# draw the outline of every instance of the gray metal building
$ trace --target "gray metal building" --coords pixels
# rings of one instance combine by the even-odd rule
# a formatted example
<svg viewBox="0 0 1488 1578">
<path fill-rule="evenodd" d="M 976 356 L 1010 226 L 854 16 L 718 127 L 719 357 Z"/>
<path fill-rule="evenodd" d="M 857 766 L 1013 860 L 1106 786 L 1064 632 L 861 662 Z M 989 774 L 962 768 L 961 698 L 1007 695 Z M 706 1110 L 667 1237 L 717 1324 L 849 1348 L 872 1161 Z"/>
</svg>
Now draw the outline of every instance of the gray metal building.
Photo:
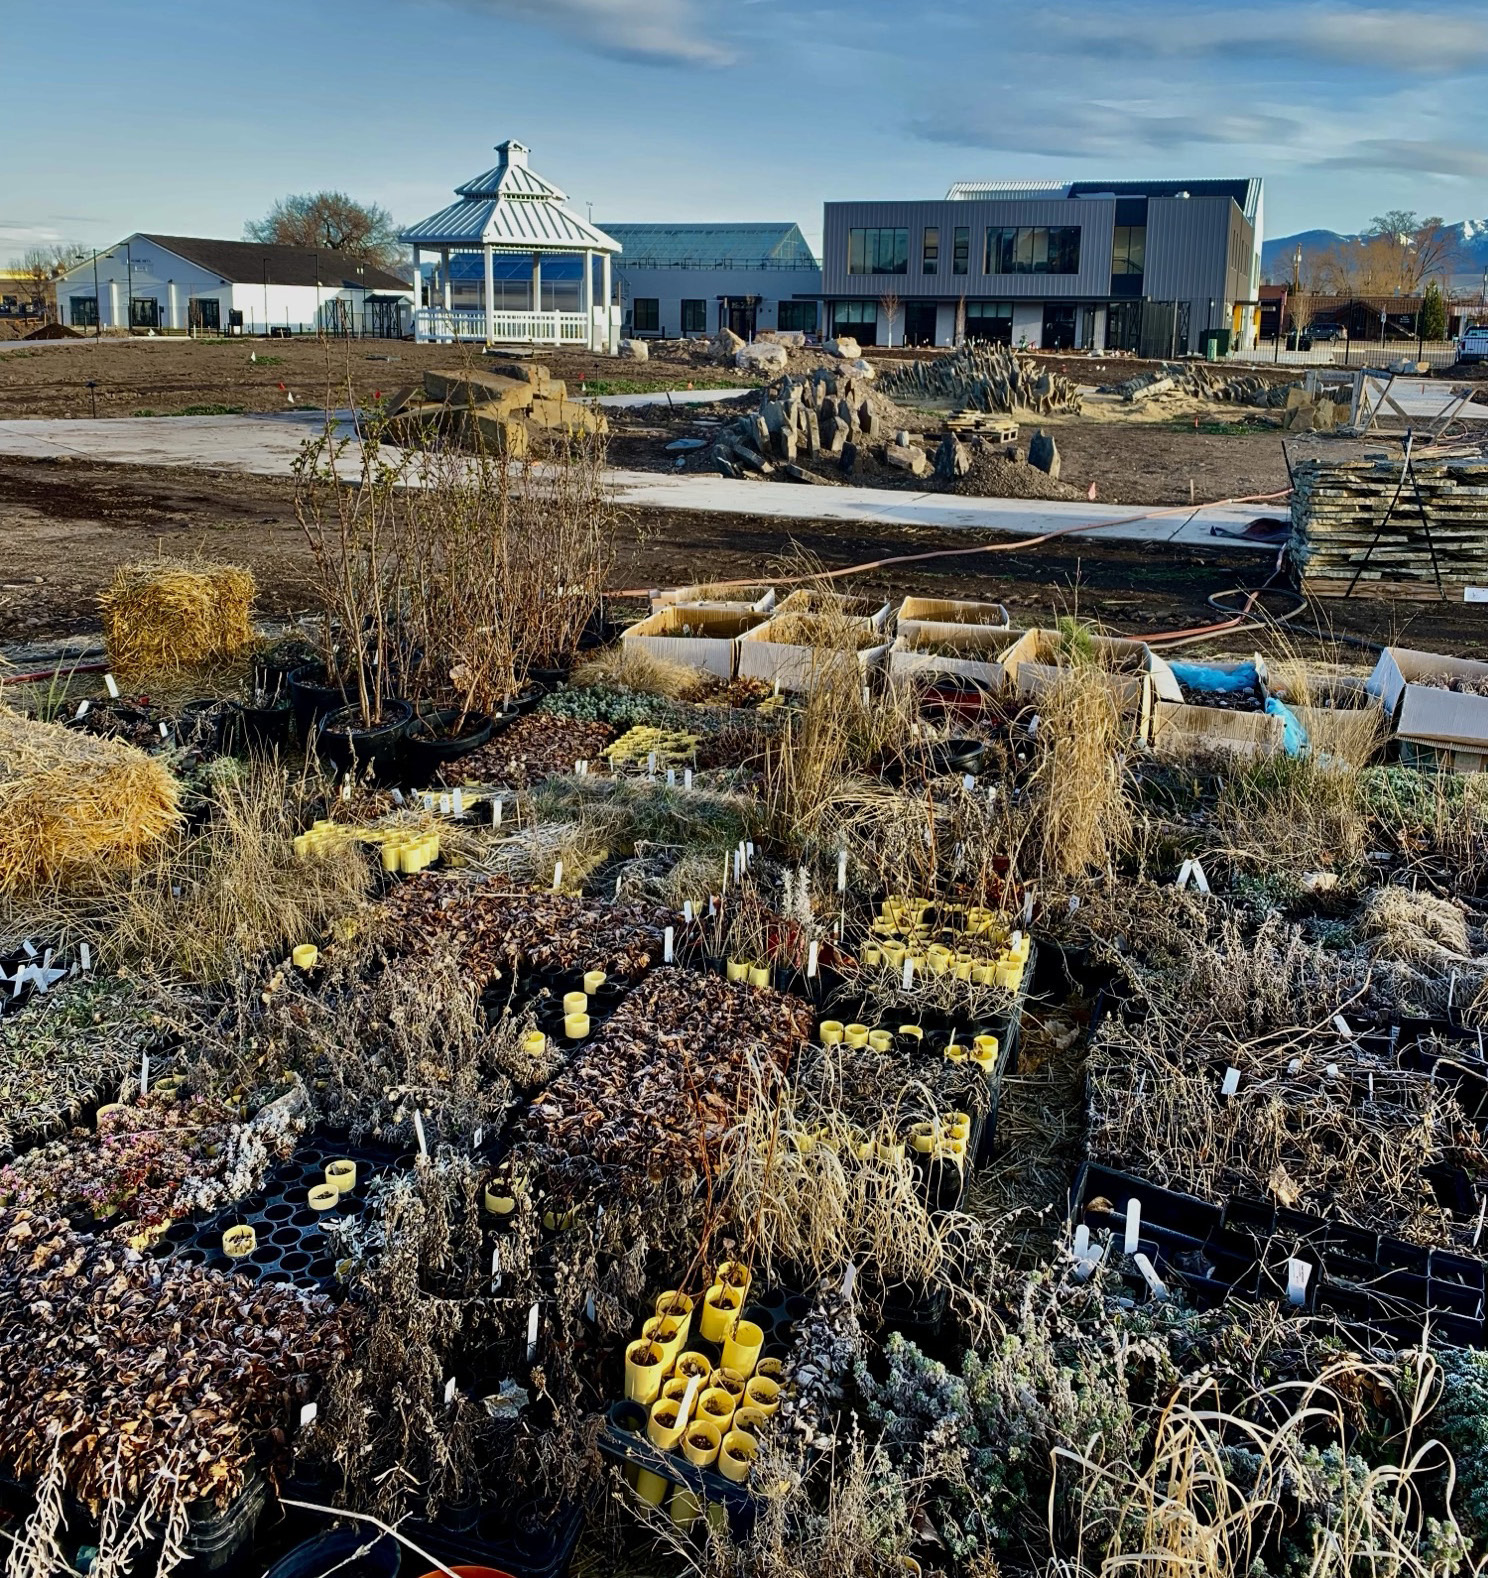
<svg viewBox="0 0 1488 1578">
<path fill-rule="evenodd" d="M 1251 347 L 1258 328 L 1263 182 L 1252 178 L 1231 180 L 956 183 L 942 201 L 828 203 L 824 205 L 823 292 L 826 328 L 870 344 L 954 345 L 963 338 L 1049 349 L 1114 349 L 1164 356 L 1202 350 L 1206 332 L 1218 330 L 1221 346 Z"/>
<path fill-rule="evenodd" d="M 820 264 L 796 223 L 748 223 L 714 224 L 614 223 L 603 227 L 624 249 L 616 262 L 625 334 L 639 338 L 670 338 L 714 333 L 723 326 L 748 339 L 761 330 L 790 329 L 818 332 L 822 280 Z"/>
</svg>

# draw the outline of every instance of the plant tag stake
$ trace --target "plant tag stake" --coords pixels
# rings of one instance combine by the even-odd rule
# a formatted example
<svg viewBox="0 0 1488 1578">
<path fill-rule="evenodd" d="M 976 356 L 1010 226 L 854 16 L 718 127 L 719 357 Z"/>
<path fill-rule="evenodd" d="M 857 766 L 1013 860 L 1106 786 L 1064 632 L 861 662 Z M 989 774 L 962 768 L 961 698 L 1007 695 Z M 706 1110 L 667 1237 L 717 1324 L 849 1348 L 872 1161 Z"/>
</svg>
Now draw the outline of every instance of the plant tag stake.
<svg viewBox="0 0 1488 1578">
<path fill-rule="evenodd" d="M 1140 1239 L 1141 1203 L 1139 1199 L 1133 1198 L 1128 1201 L 1125 1223 L 1124 1252 L 1132 1255 L 1137 1251 Z"/>
<path fill-rule="evenodd" d="M 1301 1307 L 1305 1304 L 1307 1288 L 1313 1269 L 1310 1262 L 1291 1257 L 1288 1261 L 1288 1279 L 1287 1292 L 1288 1302 L 1295 1307 Z"/>
<path fill-rule="evenodd" d="M 664 929 L 664 963 L 669 964 L 674 962 L 674 928 L 669 926 Z"/>
<path fill-rule="evenodd" d="M 475 1130 L 472 1139 L 472 1145 L 474 1149 L 479 1150 L 482 1144 L 484 1135 L 484 1130 L 483 1126 L 478 1126 Z"/>
<path fill-rule="evenodd" d="M 115 678 L 111 672 L 104 673 L 104 680 L 109 696 L 113 699 L 118 699 L 120 695 L 119 687 Z"/>
<path fill-rule="evenodd" d="M 537 1354 L 539 1323 L 539 1306 L 536 1302 L 530 1306 L 527 1331 L 527 1362 L 531 1363 L 535 1361 Z"/>
<path fill-rule="evenodd" d="M 75 714 L 75 719 L 80 720 L 86 716 L 90 707 L 90 700 L 84 699 L 79 704 Z"/>
<path fill-rule="evenodd" d="M 167 722 L 162 720 L 159 725 L 159 732 L 162 739 L 169 738 L 169 728 Z"/>
<path fill-rule="evenodd" d="M 648 777 L 655 778 L 657 767 L 657 754 L 654 750 L 648 753 Z"/>
<path fill-rule="evenodd" d="M 683 785 L 685 790 L 691 791 L 693 787 L 693 769 L 687 767 L 684 771 L 684 776 Z"/>
<path fill-rule="evenodd" d="M 848 853 L 846 849 L 841 849 L 838 854 L 837 885 L 837 890 L 840 894 L 845 892 L 847 884 Z"/>
<path fill-rule="evenodd" d="M 851 1298 L 854 1290 L 856 1277 L 856 1267 L 854 1263 L 849 1263 L 844 1273 L 840 1288 L 841 1297 L 845 1300 Z"/>
<path fill-rule="evenodd" d="M 1180 890 L 1186 887 L 1192 876 L 1193 864 L 1192 859 L 1185 859 L 1175 882 L 1175 887 Z"/>
<path fill-rule="evenodd" d="M 975 775 L 967 773 L 963 777 L 963 788 L 967 791 L 972 791 L 975 787 Z"/>
<path fill-rule="evenodd" d="M 1192 867 L 1192 875 L 1197 890 L 1207 895 L 1212 892 L 1200 860 L 1194 859 Z"/>
<path fill-rule="evenodd" d="M 457 817 L 463 816 L 464 810 L 463 791 L 457 788 L 452 791 L 451 802 L 453 814 Z"/>
<path fill-rule="evenodd" d="M 695 1375 L 689 1377 L 688 1384 L 679 1412 L 679 1426 L 685 1430 L 702 1381 L 702 1377 Z"/>
<path fill-rule="evenodd" d="M 37 957 L 37 950 L 33 943 L 30 939 L 25 939 L 21 945 L 29 960 Z"/>
<path fill-rule="evenodd" d="M 502 1278 L 501 1254 L 500 1243 L 493 1246 L 491 1261 L 492 1292 L 498 1291 Z"/>
<path fill-rule="evenodd" d="M 299 1411 L 299 1427 L 304 1428 L 314 1422 L 318 1415 L 318 1404 L 312 1401 L 304 1404 Z"/>
<path fill-rule="evenodd" d="M 753 860 L 755 852 L 753 841 L 746 841 L 744 846 L 746 865 Z"/>
<path fill-rule="evenodd" d="M 671 788 L 676 788 L 676 771 L 675 767 L 668 767 L 666 771 L 666 787 Z"/>
<path fill-rule="evenodd" d="M 1221 1089 L 1221 1094 L 1226 1097 L 1233 1097 L 1237 1092 L 1240 1080 L 1240 1071 L 1231 1065 L 1226 1071 Z"/>
<path fill-rule="evenodd" d="M 429 1155 L 421 1114 L 416 1107 L 413 1113 L 413 1121 L 420 1152 L 425 1157 Z"/>
<path fill-rule="evenodd" d="M 142 1053 L 139 1084 L 141 1097 L 148 1094 L 150 1076 L 149 1057 L 148 1053 Z"/>
<path fill-rule="evenodd" d="M 390 792 L 395 805 L 402 807 L 405 803 L 405 797 L 400 789 L 395 788 Z"/>
<path fill-rule="evenodd" d="M 1353 1041 L 1354 1033 L 1342 1014 L 1334 1015 L 1331 1022 L 1342 1038 L 1347 1041 Z"/>
<path fill-rule="evenodd" d="M 552 887 L 552 891 L 559 892 L 561 888 L 563 873 L 563 861 L 560 859 L 555 862 Z"/>
<path fill-rule="evenodd" d="M 438 806 L 440 814 L 448 816 L 451 812 L 452 808 L 451 796 L 447 793 L 441 793 L 439 797 Z"/>
<path fill-rule="evenodd" d="M 816 977 L 818 968 L 819 942 L 813 938 L 808 947 L 807 975 L 808 979 Z"/>
<path fill-rule="evenodd" d="M 1154 1298 L 1160 1300 L 1165 1300 L 1168 1296 L 1168 1290 L 1157 1273 L 1152 1263 L 1145 1253 L 1138 1252 L 1133 1257 L 1136 1265 Z"/>
<path fill-rule="evenodd" d="M 683 917 L 686 924 L 691 924 L 694 919 L 694 915 L 693 904 L 691 900 L 684 901 Z"/>
<path fill-rule="evenodd" d="M 446 1406 L 452 1405 L 454 1401 L 456 1389 L 456 1381 L 453 1375 L 446 1380 L 444 1388 L 444 1401 Z"/>
<path fill-rule="evenodd" d="M 903 989 L 909 989 L 912 985 L 914 969 L 912 958 L 906 957 L 903 962 L 902 985 Z"/>
<path fill-rule="evenodd" d="M 91 968 L 91 949 L 89 944 L 85 941 L 80 944 L 80 966 L 83 973 L 87 973 Z"/>
</svg>

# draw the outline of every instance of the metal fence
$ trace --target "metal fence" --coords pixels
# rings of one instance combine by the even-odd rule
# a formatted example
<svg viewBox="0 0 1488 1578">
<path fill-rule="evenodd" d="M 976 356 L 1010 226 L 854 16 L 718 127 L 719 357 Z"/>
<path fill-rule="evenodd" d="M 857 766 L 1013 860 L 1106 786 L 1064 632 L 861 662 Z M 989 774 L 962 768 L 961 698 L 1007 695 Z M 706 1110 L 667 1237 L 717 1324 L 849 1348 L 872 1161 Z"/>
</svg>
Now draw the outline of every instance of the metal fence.
<svg viewBox="0 0 1488 1578">
<path fill-rule="evenodd" d="M 1270 364 L 1286 366 L 1328 366 L 1344 368 L 1385 367 L 1405 359 L 1424 362 L 1434 369 L 1451 367 L 1457 363 L 1458 349 L 1456 340 L 1428 341 L 1389 339 L 1383 341 L 1351 338 L 1323 343 L 1313 342 L 1307 349 L 1291 349 L 1285 339 L 1263 342 L 1252 350 L 1232 353 L 1226 360 L 1257 364 Z"/>
</svg>

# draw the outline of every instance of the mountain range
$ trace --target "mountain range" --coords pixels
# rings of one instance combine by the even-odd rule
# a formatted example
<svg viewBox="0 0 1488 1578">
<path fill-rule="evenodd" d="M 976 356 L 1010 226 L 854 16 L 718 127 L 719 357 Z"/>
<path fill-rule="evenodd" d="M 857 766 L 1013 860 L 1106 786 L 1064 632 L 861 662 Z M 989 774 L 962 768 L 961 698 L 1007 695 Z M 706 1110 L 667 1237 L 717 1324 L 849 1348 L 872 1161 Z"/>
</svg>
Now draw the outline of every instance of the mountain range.
<svg viewBox="0 0 1488 1578">
<path fill-rule="evenodd" d="M 1290 261 L 1299 243 L 1305 255 L 1329 250 L 1340 245 L 1359 242 L 1363 237 L 1362 233 L 1344 234 L 1325 229 L 1313 229 L 1281 237 L 1269 238 L 1263 242 L 1262 255 L 1263 277 L 1283 279 L 1290 275 Z M 1482 288 L 1485 270 L 1488 270 L 1488 219 L 1467 219 L 1449 227 L 1457 236 L 1459 254 L 1450 282 L 1454 289 L 1478 291 Z"/>
</svg>

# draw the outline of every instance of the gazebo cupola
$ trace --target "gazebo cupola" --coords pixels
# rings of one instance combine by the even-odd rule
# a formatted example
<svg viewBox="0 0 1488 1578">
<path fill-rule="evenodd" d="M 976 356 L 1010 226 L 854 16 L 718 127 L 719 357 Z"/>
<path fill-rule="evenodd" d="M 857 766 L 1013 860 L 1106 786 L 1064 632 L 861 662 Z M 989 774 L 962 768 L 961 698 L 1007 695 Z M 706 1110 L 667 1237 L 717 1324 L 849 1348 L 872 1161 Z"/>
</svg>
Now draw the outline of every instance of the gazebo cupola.
<svg viewBox="0 0 1488 1578">
<path fill-rule="evenodd" d="M 527 147 L 510 139 L 497 146 L 498 164 L 456 188 L 457 202 L 401 232 L 400 240 L 412 247 L 416 281 L 423 250 L 439 253 L 437 280 L 443 304 L 422 307 L 415 313 L 416 337 L 421 340 L 483 339 L 486 344 L 511 343 L 566 344 L 613 351 L 616 346 L 618 318 L 612 304 L 611 257 L 622 250 L 618 242 L 564 207 L 567 194 L 529 167 Z M 579 256 L 583 259 L 579 312 L 542 311 L 542 261 L 546 255 Z M 497 252 L 531 257 L 531 283 L 529 311 L 498 310 L 495 303 L 494 257 Z M 477 251 L 484 258 L 484 287 L 481 310 L 455 310 L 452 302 L 450 260 L 452 253 Z M 597 301 L 593 269 L 598 255 L 602 274 Z"/>
</svg>

